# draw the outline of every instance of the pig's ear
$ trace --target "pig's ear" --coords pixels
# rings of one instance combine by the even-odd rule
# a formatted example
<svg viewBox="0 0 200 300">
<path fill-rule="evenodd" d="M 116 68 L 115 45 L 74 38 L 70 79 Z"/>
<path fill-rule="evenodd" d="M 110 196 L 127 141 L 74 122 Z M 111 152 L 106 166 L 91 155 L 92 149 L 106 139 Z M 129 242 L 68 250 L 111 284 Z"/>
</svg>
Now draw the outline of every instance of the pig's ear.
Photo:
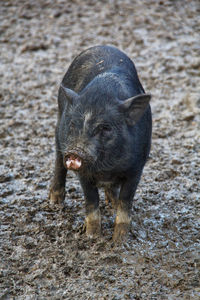
<svg viewBox="0 0 200 300">
<path fill-rule="evenodd" d="M 135 96 L 126 100 L 122 103 L 119 106 L 120 111 L 124 113 L 126 118 L 127 123 L 132 126 L 139 120 L 145 111 L 148 105 L 151 98 L 151 95 L 149 94 L 142 94 Z"/>
<path fill-rule="evenodd" d="M 61 84 L 60 87 L 60 89 L 64 95 L 65 99 L 69 102 L 68 103 L 72 105 L 75 101 L 76 102 L 77 99 L 79 95 L 75 92 L 72 90 L 65 87 Z"/>
</svg>

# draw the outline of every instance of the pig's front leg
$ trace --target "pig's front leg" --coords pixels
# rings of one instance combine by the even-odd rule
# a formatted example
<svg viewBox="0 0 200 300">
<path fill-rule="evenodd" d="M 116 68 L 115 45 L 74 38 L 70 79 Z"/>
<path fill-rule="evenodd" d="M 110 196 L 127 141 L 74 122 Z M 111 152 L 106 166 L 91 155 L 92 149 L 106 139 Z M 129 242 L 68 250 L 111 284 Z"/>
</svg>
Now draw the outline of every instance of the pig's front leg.
<svg viewBox="0 0 200 300">
<path fill-rule="evenodd" d="M 130 179 L 128 179 L 122 184 L 121 188 L 117 205 L 117 209 L 115 223 L 113 238 L 113 242 L 118 242 L 123 241 L 126 237 L 129 231 L 131 219 L 131 214 L 132 204 L 136 189 L 140 179 L 140 174 L 137 175 Z"/>
<path fill-rule="evenodd" d="M 54 174 L 53 178 L 51 182 L 49 195 L 50 203 L 53 204 L 62 204 L 64 200 L 65 196 L 65 184 L 67 171 L 64 166 L 63 163 L 63 158 L 62 153 L 57 150 L 56 154 L 56 158 L 55 165 Z"/>
<path fill-rule="evenodd" d="M 101 234 L 101 217 L 99 207 L 99 196 L 97 187 L 91 182 L 89 181 L 85 178 L 81 177 L 80 179 L 81 185 L 82 186 L 85 198 L 85 202 L 86 218 L 85 217 L 86 232 L 87 236 L 92 237 L 96 236 Z"/>
</svg>

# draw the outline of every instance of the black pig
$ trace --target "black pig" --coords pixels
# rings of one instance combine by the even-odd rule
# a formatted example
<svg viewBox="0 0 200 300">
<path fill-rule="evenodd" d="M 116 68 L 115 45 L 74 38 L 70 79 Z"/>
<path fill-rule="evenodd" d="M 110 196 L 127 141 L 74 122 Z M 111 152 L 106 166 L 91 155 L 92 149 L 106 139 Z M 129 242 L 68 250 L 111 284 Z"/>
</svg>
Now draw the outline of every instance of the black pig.
<svg viewBox="0 0 200 300">
<path fill-rule="evenodd" d="M 58 102 L 58 120 L 56 130 L 56 157 L 54 177 L 51 183 L 50 192 L 50 201 L 54 203 L 63 202 L 65 195 L 65 186 L 66 174 L 68 169 L 75 171 L 78 176 L 85 196 L 86 216 L 85 222 L 87 235 L 92 236 L 101 233 L 101 218 L 99 208 L 99 200 L 98 187 L 104 187 L 106 199 L 111 201 L 116 209 L 116 215 L 113 241 L 119 241 L 125 237 L 129 229 L 131 209 L 134 195 L 150 150 L 152 125 L 151 112 L 149 103 L 151 96 L 145 93 L 139 79 L 133 62 L 122 52 L 112 46 L 97 46 L 88 49 L 75 58 L 64 77 L 59 89 Z"/>
</svg>

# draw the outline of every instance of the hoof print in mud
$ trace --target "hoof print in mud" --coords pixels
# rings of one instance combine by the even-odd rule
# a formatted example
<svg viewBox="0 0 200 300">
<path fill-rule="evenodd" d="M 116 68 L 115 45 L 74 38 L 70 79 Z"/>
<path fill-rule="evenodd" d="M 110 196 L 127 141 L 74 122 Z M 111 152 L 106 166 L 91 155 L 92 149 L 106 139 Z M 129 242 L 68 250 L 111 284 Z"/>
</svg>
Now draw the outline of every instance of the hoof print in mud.
<svg viewBox="0 0 200 300">
<path fill-rule="evenodd" d="M 64 77 L 59 90 L 58 101 L 58 119 L 56 131 L 56 160 L 53 184 L 60 187 L 59 191 L 52 190 L 50 194 L 50 200 L 54 203 L 63 201 L 67 170 L 73 171 L 78 177 L 83 190 L 85 201 L 86 219 L 85 223 L 87 236 L 95 236 L 101 234 L 101 218 L 99 208 L 99 194 L 98 189 L 102 187 L 105 189 L 106 201 L 110 201 L 115 209 L 117 214 L 113 240 L 118 241 L 125 239 L 129 229 L 128 217 L 130 213 L 134 196 L 145 164 L 150 152 L 152 123 L 151 116 L 151 109 L 149 103 L 151 98 L 150 94 L 146 94 L 139 80 L 134 64 L 124 53 L 112 46 L 97 46 L 88 49 L 75 58 Z"/>
</svg>

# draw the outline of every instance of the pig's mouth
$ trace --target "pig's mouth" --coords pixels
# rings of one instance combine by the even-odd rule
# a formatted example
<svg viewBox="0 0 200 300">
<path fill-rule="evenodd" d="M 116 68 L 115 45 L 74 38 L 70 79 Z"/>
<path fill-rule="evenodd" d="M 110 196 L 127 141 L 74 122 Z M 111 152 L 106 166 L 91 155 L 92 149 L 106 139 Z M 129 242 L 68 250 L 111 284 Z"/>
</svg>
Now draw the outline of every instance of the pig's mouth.
<svg viewBox="0 0 200 300">
<path fill-rule="evenodd" d="M 78 155 L 73 153 L 68 153 L 70 154 L 65 155 L 64 159 L 64 163 L 67 169 L 76 171 L 80 169 L 82 165 L 82 160 Z"/>
</svg>

